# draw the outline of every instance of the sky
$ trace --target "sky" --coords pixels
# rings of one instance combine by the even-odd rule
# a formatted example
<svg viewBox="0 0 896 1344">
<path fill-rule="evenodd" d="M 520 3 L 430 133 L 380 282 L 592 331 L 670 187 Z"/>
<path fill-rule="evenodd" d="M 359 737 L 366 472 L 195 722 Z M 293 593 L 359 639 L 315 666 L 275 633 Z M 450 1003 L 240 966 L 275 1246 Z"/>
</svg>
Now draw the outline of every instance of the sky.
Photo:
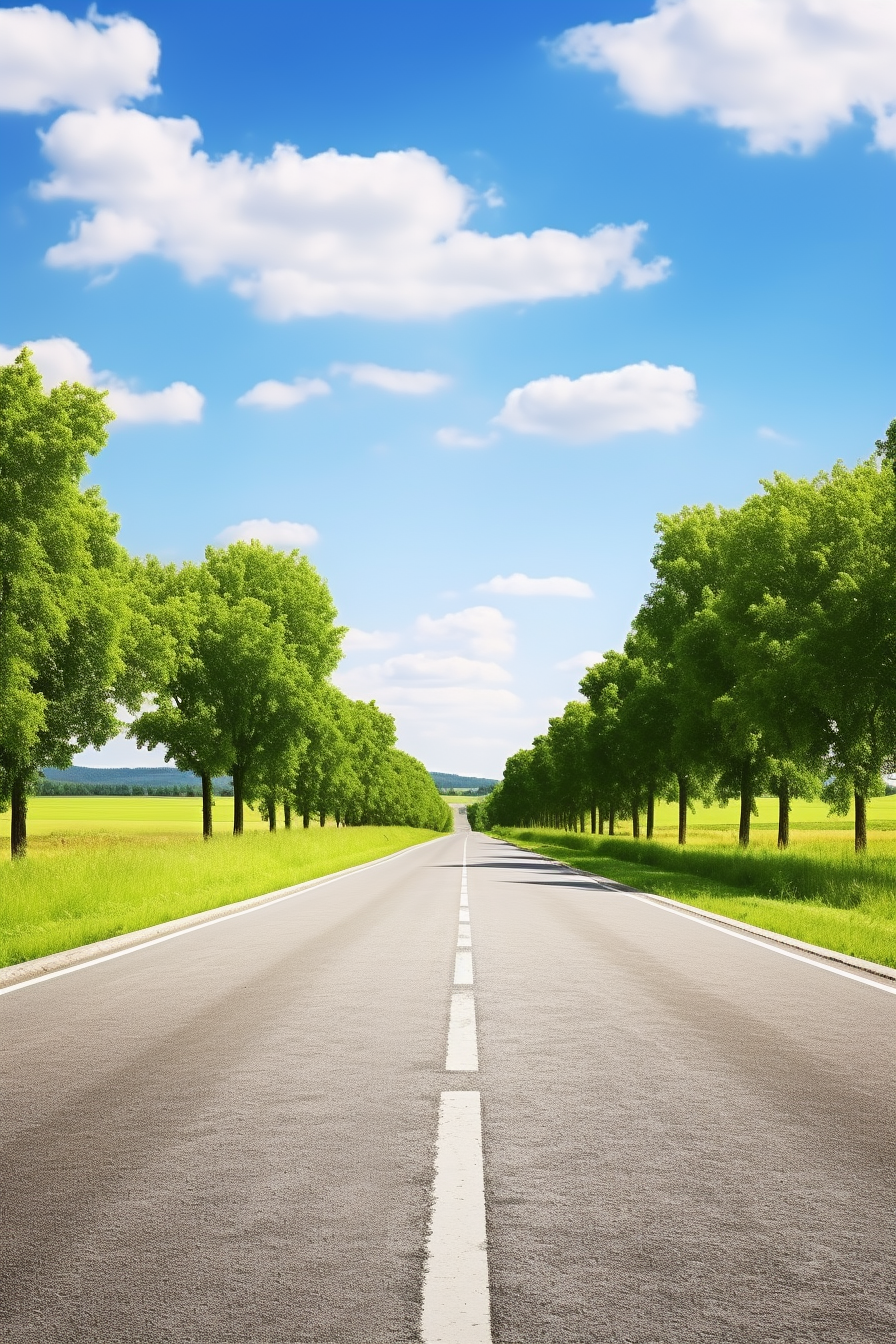
<svg viewBox="0 0 896 1344">
<path fill-rule="evenodd" d="M 4 363 L 28 342 L 49 385 L 65 377 L 107 388 L 118 418 L 90 475 L 121 519 L 120 541 L 132 552 L 179 562 L 241 536 L 305 550 L 329 583 L 348 635 L 337 684 L 395 715 L 400 745 L 434 769 L 492 776 L 576 694 L 584 667 L 621 642 L 650 582 L 655 515 L 706 502 L 735 507 L 777 469 L 799 477 L 868 457 L 895 411 L 896 4 L 889 0 L 548 0 L 189 1 L 150 0 L 111 17 L 79 5 L 0 7 L 0 347 Z M 79 758 L 81 764 L 138 765 L 150 758 L 122 737 Z"/>
</svg>

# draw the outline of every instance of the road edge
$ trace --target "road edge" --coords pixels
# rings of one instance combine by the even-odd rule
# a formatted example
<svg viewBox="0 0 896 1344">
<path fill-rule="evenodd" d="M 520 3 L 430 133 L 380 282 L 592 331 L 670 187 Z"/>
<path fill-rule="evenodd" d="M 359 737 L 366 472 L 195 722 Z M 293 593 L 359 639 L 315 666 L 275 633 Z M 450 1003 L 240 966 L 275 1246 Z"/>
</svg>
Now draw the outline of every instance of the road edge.
<svg viewBox="0 0 896 1344">
<path fill-rule="evenodd" d="M 879 963 L 875 963 L 815 944 L 809 944 L 786 935 L 725 916 L 682 901 L 641 890 L 563 862 L 533 850 L 529 851 L 569 871 L 583 875 L 593 881 L 603 883 L 606 889 L 632 893 L 652 902 L 688 912 L 709 922 L 725 925 L 759 938 L 781 944 L 824 960 L 833 961 L 857 970 L 896 982 L 896 969 Z M 517 845 L 503 837 L 491 836 L 522 850 L 525 846 Z"/>
<path fill-rule="evenodd" d="M 379 858 L 356 864 L 254 897 L 226 904 L 102 940 L 0 968 L 0 994 L 25 983 L 33 982 L 152 943 L 205 924 L 227 919 L 277 901 L 287 899 L 365 868 L 379 865 L 447 838 L 455 833 L 451 832 L 420 843 L 407 846 Z"/>
</svg>

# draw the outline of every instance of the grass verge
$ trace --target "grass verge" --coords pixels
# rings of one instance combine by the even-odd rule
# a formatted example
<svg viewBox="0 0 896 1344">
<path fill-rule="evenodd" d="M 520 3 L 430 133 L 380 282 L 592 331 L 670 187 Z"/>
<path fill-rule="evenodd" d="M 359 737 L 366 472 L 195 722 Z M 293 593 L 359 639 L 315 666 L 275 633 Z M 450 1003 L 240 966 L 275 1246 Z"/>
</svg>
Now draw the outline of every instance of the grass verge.
<svg viewBox="0 0 896 1344">
<path fill-rule="evenodd" d="M 649 893 L 670 897 L 768 930 L 880 964 L 896 967 L 896 856 L 876 854 L 861 861 L 836 851 L 826 854 L 824 846 L 783 854 L 766 850 L 731 852 L 715 848 L 678 848 L 661 844 L 546 830 L 499 828 L 494 833 L 509 841 L 571 865 Z"/>
<path fill-rule="evenodd" d="M 104 844 L 77 844 L 37 853 L 0 869 L 0 966 L 6 966 L 222 906 L 380 858 L 436 837 L 436 832 L 402 827 L 357 827 L 249 833 L 238 839 L 222 835 L 209 844 L 183 837 L 104 838 Z"/>
</svg>

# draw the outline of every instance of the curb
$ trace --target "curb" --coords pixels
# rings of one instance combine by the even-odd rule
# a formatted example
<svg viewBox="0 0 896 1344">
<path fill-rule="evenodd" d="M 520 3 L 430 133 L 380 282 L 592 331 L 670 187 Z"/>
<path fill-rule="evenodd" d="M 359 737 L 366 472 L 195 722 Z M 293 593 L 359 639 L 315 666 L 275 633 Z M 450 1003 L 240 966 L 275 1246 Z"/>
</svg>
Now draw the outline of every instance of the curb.
<svg viewBox="0 0 896 1344">
<path fill-rule="evenodd" d="M 364 868 L 381 864 L 408 852 L 418 850 L 449 836 L 445 835 L 397 850 L 383 857 L 347 867 L 303 882 L 254 897 L 220 906 L 103 940 L 0 968 L 0 994 L 22 982 L 33 981 L 76 968 L 80 965 L 120 954 L 145 944 L 174 936 L 205 924 L 233 917 L 274 902 L 309 891 Z"/>
<path fill-rule="evenodd" d="M 606 889 L 633 893 L 655 903 L 686 911 L 707 921 L 728 926 L 762 939 L 784 945 L 823 960 L 829 960 L 874 976 L 896 982 L 896 968 L 871 962 L 800 940 L 679 901 L 618 883 L 594 873 L 566 864 L 554 859 L 548 859 L 557 866 L 582 875 Z M 514 848 L 524 849 L 522 844 Z"/>
</svg>

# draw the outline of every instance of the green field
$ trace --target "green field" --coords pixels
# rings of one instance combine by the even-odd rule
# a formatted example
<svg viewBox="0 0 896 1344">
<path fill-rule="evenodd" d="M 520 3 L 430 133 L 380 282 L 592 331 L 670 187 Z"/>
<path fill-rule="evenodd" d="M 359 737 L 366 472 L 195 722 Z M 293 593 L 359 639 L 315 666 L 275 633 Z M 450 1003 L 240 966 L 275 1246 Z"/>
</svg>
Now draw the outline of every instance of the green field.
<svg viewBox="0 0 896 1344">
<path fill-rule="evenodd" d="M 257 814 L 247 813 L 247 834 L 236 839 L 227 833 L 232 821 L 232 799 L 218 799 L 214 813 L 218 833 L 210 844 L 201 840 L 201 800 L 177 798 L 84 798 L 34 798 L 29 805 L 29 856 L 24 860 L 0 865 L 0 966 L 16 963 L 221 906 L 364 863 L 436 837 L 434 832 L 404 827 L 296 828 L 271 835 Z M 8 841 L 9 815 L 3 817 Z"/>
<path fill-rule="evenodd" d="M 820 837 L 813 817 L 802 841 L 783 854 L 774 849 L 774 839 L 742 851 L 735 842 L 724 845 L 721 834 L 693 828 L 692 842 L 683 847 L 660 840 L 647 841 L 541 829 L 499 828 L 494 832 L 511 842 L 642 891 L 665 896 L 807 942 L 882 964 L 896 967 L 896 834 L 876 832 L 876 845 L 869 830 L 869 853 L 859 859 L 853 854 L 848 839 L 834 831 Z"/>
<path fill-rule="evenodd" d="M 796 799 L 791 806 L 791 845 L 798 846 L 820 840 L 842 839 L 851 845 L 853 838 L 853 816 L 830 816 L 827 804 L 820 800 L 806 801 Z M 708 807 L 698 804 L 688 819 L 688 840 L 702 845 L 737 843 L 740 802 L 735 800 L 725 805 Z M 869 844 L 890 843 L 896 849 L 896 794 L 869 799 L 867 805 L 868 833 Z M 751 840 L 758 845 L 776 845 L 778 803 L 774 797 L 757 798 L 758 815 L 751 819 Z M 677 841 L 677 804 L 658 801 L 655 816 L 655 839 Z M 617 820 L 616 834 L 631 835 L 631 817 L 622 817 Z M 641 829 L 643 836 L 645 820 L 642 812 Z"/>
<path fill-rule="evenodd" d="M 122 835 L 201 835 L 202 819 L 202 798 L 170 797 L 60 797 L 30 797 L 28 807 L 28 826 L 29 848 L 40 850 L 66 839 Z M 212 821 L 216 832 L 223 835 L 233 829 L 233 798 L 215 797 Z M 3 858 L 8 859 L 10 816 L 8 812 L 0 814 L 0 844 L 4 843 Z M 245 830 L 267 830 L 267 825 L 253 809 L 245 807 Z"/>
</svg>

